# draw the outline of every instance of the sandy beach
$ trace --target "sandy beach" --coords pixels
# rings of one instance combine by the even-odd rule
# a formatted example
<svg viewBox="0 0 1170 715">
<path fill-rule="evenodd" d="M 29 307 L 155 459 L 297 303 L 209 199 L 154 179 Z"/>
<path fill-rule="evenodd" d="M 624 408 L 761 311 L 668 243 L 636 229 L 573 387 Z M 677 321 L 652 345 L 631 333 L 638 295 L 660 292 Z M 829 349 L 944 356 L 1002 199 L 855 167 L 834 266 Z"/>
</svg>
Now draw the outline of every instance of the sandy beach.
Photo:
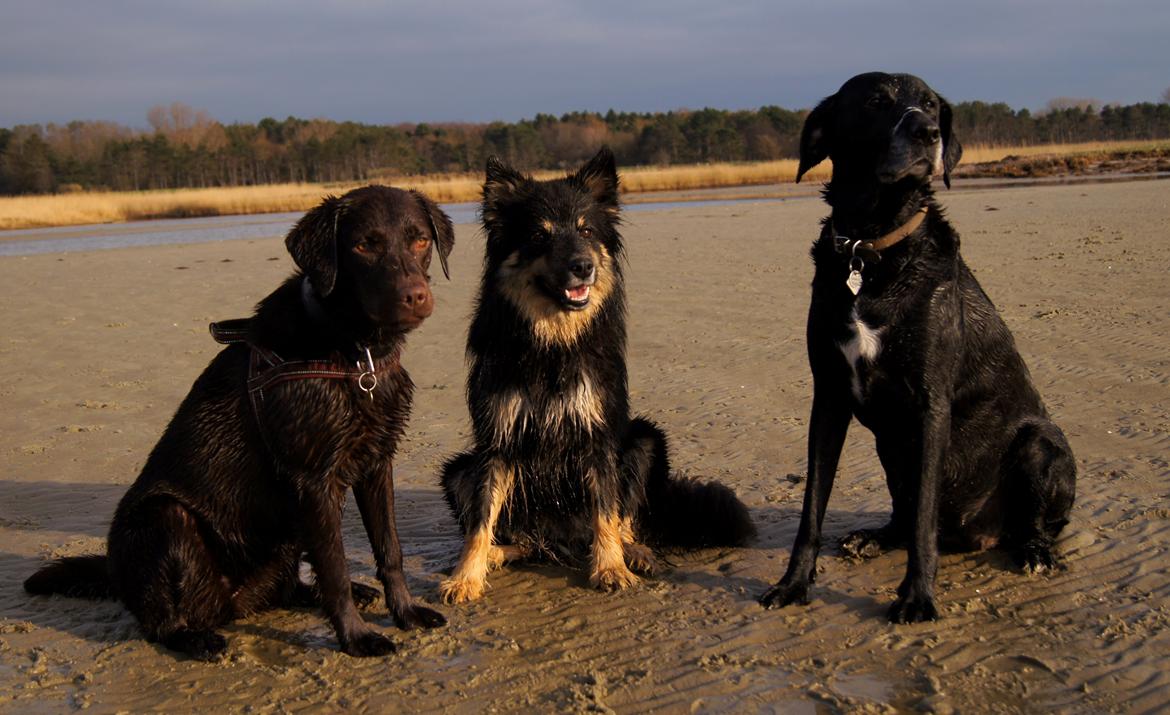
<svg viewBox="0 0 1170 715">
<path fill-rule="evenodd" d="M 45 558 L 101 552 L 112 511 L 189 386 L 218 348 L 206 332 L 209 321 L 244 316 L 293 269 L 280 238 L 0 258 L 0 299 L 5 315 L 0 356 L 0 712 L 185 712 L 406 711 L 783 712 L 1156 712 L 1170 703 L 1170 280 L 1170 183 L 1140 182 L 941 192 L 969 263 L 1003 314 L 1050 409 L 1077 454 L 1078 500 L 1062 542 L 1069 569 L 1051 577 L 1024 577 L 1001 552 L 943 555 L 938 578 L 940 622 L 893 627 L 883 617 L 905 567 L 904 551 L 853 564 L 831 545 L 852 528 L 883 523 L 890 503 L 868 431 L 853 424 L 826 519 L 827 544 L 809 607 L 763 611 L 754 600 L 785 567 L 800 513 L 811 383 L 803 341 L 812 269 L 807 251 L 828 208 L 815 197 L 638 212 L 627 215 L 631 396 L 634 409 L 657 420 L 671 434 L 674 463 L 685 473 L 716 478 L 732 486 L 751 508 L 761 536 L 750 548 L 668 555 L 672 568 L 635 589 L 608 596 L 588 589 L 584 574 L 557 567 L 521 565 L 493 574 L 486 598 L 469 606 L 438 606 L 451 620 L 447 629 L 422 633 L 396 632 L 381 602 L 365 616 L 392 634 L 400 653 L 384 659 L 354 659 L 341 654 L 323 616 L 308 610 L 273 611 L 228 626 L 229 658 L 212 665 L 181 659 L 142 638 L 134 619 L 117 603 L 27 596 L 20 584 Z M 411 422 L 396 464 L 399 522 L 413 594 L 434 606 L 438 581 L 454 562 L 462 540 L 436 486 L 439 462 L 468 442 L 463 345 L 484 247 L 477 225 L 459 225 L 450 281 L 435 279 L 436 313 L 409 340 L 403 360 L 418 387 Z M 358 579 L 374 585 L 372 555 L 352 503 L 343 522 L 351 568 Z"/>
</svg>

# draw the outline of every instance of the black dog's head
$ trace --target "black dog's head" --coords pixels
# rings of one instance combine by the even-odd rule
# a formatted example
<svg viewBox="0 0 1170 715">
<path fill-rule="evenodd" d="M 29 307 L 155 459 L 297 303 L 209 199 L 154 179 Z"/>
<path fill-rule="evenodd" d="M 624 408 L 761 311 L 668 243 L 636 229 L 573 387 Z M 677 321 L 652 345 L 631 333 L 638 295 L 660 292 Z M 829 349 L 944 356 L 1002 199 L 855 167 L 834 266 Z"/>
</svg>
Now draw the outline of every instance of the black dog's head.
<svg viewBox="0 0 1170 715">
<path fill-rule="evenodd" d="M 353 190 L 340 197 L 329 197 L 303 217 L 287 235 L 286 246 L 299 268 L 308 278 L 316 295 L 332 314 L 359 321 L 370 328 L 395 327 L 408 330 L 418 325 L 434 311 L 428 272 L 435 249 L 438 253 L 443 270 L 447 275 L 447 258 L 454 245 L 454 232 L 449 218 L 434 202 L 419 192 L 374 185 Z"/>
<path fill-rule="evenodd" d="M 911 75 L 873 72 L 858 75 L 847 81 L 837 93 L 823 100 L 807 117 L 802 132 L 797 182 L 804 173 L 828 157 L 833 161 L 834 181 L 840 176 L 854 181 L 868 179 L 884 184 L 903 182 L 927 183 L 933 175 L 942 174 L 946 187 L 950 187 L 950 173 L 960 160 L 962 148 L 952 131 L 952 112 L 950 104 L 919 78 Z"/>
<path fill-rule="evenodd" d="M 512 169 L 494 157 L 488 160 L 483 191 L 482 215 L 487 235 L 486 276 L 531 323 L 539 336 L 556 341 L 570 341 L 610 297 L 621 273 L 618 263 L 620 252 L 618 182 L 614 157 L 608 148 L 603 148 L 579 171 L 560 179 L 537 181 Z"/>
</svg>

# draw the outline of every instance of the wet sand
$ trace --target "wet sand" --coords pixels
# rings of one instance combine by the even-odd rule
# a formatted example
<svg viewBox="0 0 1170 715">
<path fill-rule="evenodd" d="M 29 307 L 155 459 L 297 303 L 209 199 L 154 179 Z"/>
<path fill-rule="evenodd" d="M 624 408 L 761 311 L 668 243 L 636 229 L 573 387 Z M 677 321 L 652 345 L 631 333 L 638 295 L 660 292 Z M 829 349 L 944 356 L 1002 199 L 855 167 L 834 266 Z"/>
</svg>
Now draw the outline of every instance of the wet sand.
<svg viewBox="0 0 1170 715">
<path fill-rule="evenodd" d="M 190 384 L 217 349 L 205 330 L 210 320 L 242 316 L 292 269 L 279 238 L 0 258 L 0 295 L 6 319 L 0 352 L 0 712 L 123 711 L 485 710 L 888 712 L 904 709 L 939 712 L 1153 712 L 1170 702 L 1170 349 L 1167 276 L 1170 206 L 1163 181 L 942 193 L 969 262 L 1010 325 L 1051 411 L 1070 439 L 1079 465 L 1078 502 L 1062 542 L 1070 569 L 1051 577 L 1025 577 L 999 552 L 944 555 L 937 588 L 943 619 L 931 624 L 892 627 L 883 617 L 904 568 L 904 551 L 853 564 L 827 545 L 810 607 L 764 612 L 753 599 L 782 573 L 799 518 L 810 385 L 803 335 L 811 268 L 807 252 L 826 207 L 815 199 L 688 207 L 629 214 L 630 374 L 634 410 L 654 417 L 671 433 L 675 463 L 685 472 L 724 480 L 750 505 L 761 535 L 754 547 L 668 556 L 673 568 L 630 591 L 609 595 L 590 591 L 581 573 L 550 566 L 517 566 L 493 574 L 485 600 L 448 608 L 449 628 L 425 633 L 397 633 L 381 604 L 366 614 L 401 645 L 397 656 L 365 661 L 341 655 L 326 621 L 312 611 L 273 611 L 226 627 L 230 656 L 212 666 L 178 658 L 144 639 L 120 603 L 26 596 L 19 585 L 45 558 L 101 551 L 112 511 Z M 459 226 L 452 282 L 436 281 L 437 312 L 409 341 L 404 361 L 418 386 L 414 415 L 397 463 L 399 516 L 414 595 L 435 604 L 438 579 L 453 563 L 461 541 L 436 487 L 437 465 L 468 440 L 462 344 L 482 255 L 482 238 L 474 226 Z M 828 544 L 858 526 L 881 524 L 889 499 L 868 432 L 853 425 L 826 520 Z M 347 552 L 356 577 L 373 585 L 373 562 L 355 507 L 344 516 Z"/>
</svg>

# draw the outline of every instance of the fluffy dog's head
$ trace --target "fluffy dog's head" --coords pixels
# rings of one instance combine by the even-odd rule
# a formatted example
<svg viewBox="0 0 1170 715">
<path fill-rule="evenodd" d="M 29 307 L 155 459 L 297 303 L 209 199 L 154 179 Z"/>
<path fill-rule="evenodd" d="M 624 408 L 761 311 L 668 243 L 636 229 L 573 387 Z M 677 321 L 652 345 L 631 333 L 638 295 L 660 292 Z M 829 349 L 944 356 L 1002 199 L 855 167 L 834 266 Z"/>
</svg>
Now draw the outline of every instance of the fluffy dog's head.
<svg viewBox="0 0 1170 715">
<path fill-rule="evenodd" d="M 287 235 L 286 247 L 311 284 L 313 294 L 333 315 L 374 328 L 388 327 L 410 330 L 431 314 L 434 305 L 427 273 L 436 250 L 446 275 L 448 256 L 455 242 L 451 222 L 432 200 L 417 192 L 373 185 L 351 191 L 340 197 L 329 197 L 305 215 Z"/>
<path fill-rule="evenodd" d="M 618 181 L 613 154 L 606 147 L 577 172 L 560 179 L 536 181 L 494 158 L 488 159 L 483 193 L 482 216 L 487 236 L 485 290 L 496 290 L 530 323 L 537 341 L 546 344 L 572 344 L 612 298 L 621 278 L 619 262 L 622 241 L 617 230 L 619 219 Z"/>
<path fill-rule="evenodd" d="M 952 107 L 922 80 L 912 75 L 873 72 L 858 75 L 847 81 L 837 93 L 821 101 L 806 119 L 802 132 L 798 181 L 802 175 L 827 157 L 833 161 L 834 179 L 845 178 L 851 181 L 876 181 L 881 184 L 909 183 L 920 184 L 928 182 L 933 175 L 942 174 L 945 184 L 950 187 L 950 173 L 961 159 L 961 145 L 952 132 Z"/>
</svg>

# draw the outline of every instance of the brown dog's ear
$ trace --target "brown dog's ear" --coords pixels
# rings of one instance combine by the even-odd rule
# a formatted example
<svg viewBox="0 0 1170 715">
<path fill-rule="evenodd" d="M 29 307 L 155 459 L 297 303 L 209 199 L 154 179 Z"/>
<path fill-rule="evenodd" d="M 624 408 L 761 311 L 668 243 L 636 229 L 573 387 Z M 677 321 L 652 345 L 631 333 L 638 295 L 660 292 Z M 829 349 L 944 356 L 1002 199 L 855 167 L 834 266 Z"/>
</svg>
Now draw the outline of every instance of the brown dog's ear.
<svg viewBox="0 0 1170 715">
<path fill-rule="evenodd" d="M 824 99 L 807 116 L 802 129 L 800 148 L 800 161 L 795 180 L 798 184 L 805 173 L 828 157 L 831 151 L 831 131 L 830 127 L 832 116 L 835 110 L 836 95 Z"/>
<path fill-rule="evenodd" d="M 527 181 L 526 177 L 502 162 L 497 156 L 490 156 L 486 163 L 486 176 L 483 188 L 483 198 L 481 210 L 483 220 L 489 227 L 499 223 L 502 208 L 513 201 L 520 189 Z"/>
<path fill-rule="evenodd" d="M 319 295 L 326 296 L 332 292 L 336 278 L 337 266 L 337 236 L 338 224 L 346 205 L 342 199 L 334 196 L 327 196 L 320 204 L 304 215 L 288 233 L 285 244 L 295 263 L 308 277 Z"/>
<path fill-rule="evenodd" d="M 610 212 L 616 212 L 619 204 L 619 180 L 616 170 L 616 163 L 614 155 L 608 146 L 603 146 L 593 158 L 573 176 L 572 180 L 591 194 L 595 201 L 603 206 Z"/>
<path fill-rule="evenodd" d="M 943 144 L 943 162 L 944 168 L 943 179 L 946 187 L 950 189 L 950 173 L 960 161 L 962 154 L 962 147 L 952 129 L 953 113 L 951 105 L 940 96 L 939 98 L 940 114 L 939 122 L 941 137 Z"/>
<path fill-rule="evenodd" d="M 454 247 L 454 233 L 452 224 L 448 215 L 439 208 L 437 204 L 428 197 L 416 190 L 409 191 L 418 203 L 428 218 L 432 232 L 432 237 L 435 248 L 439 256 L 441 266 L 445 277 L 449 280 L 450 276 L 447 259 Z"/>
</svg>

